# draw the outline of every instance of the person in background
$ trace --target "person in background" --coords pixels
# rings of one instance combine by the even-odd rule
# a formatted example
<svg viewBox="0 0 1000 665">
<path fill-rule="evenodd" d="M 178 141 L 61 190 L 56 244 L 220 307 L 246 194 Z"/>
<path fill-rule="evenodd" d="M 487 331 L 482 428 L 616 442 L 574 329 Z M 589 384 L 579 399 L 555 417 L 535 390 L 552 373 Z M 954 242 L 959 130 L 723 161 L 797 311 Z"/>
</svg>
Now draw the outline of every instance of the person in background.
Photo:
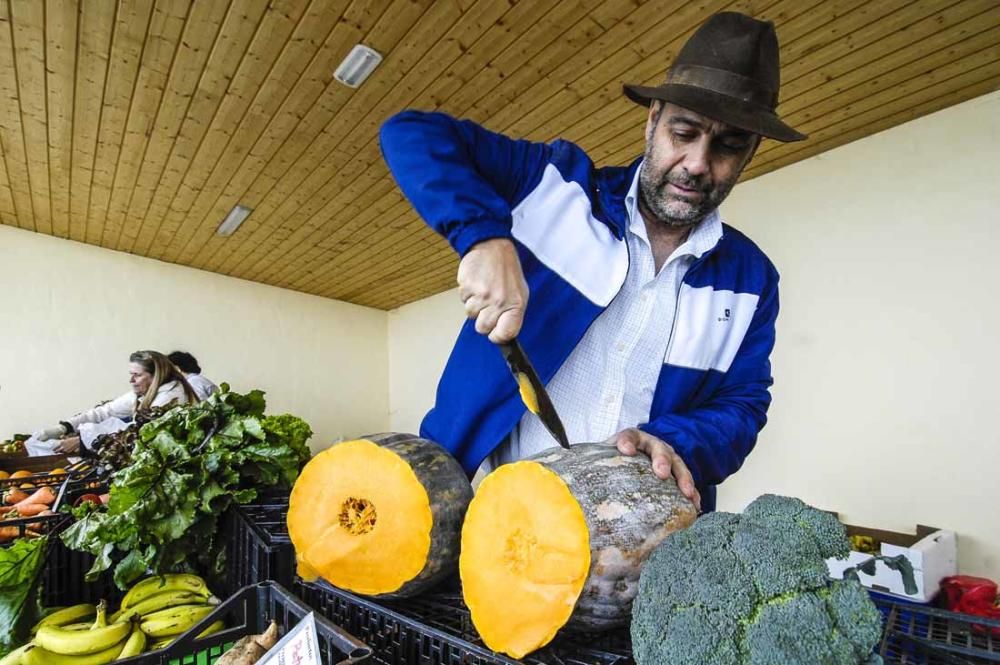
<svg viewBox="0 0 1000 665">
<path fill-rule="evenodd" d="M 201 373 L 201 368 L 196 358 L 190 353 L 183 351 L 175 351 L 168 354 L 168 358 L 183 374 L 200 399 L 203 400 L 213 393 L 218 391 L 218 386 L 206 378 Z"/>
<path fill-rule="evenodd" d="M 545 144 L 513 139 L 441 113 L 405 111 L 387 120 L 380 133 L 383 156 L 401 189 L 425 221 L 448 240 L 461 257 L 456 277 L 467 318 L 438 386 L 436 404 L 421 424 L 421 436 L 437 441 L 455 455 L 469 474 L 533 455 L 555 444 L 538 419 L 527 413 L 500 352 L 492 344 L 518 338 L 545 384 L 571 441 L 608 441 L 626 455 L 647 454 L 658 477 L 674 476 L 681 491 L 707 511 L 715 508 L 715 487 L 742 466 L 766 420 L 772 380 L 769 357 L 775 341 L 779 276 L 773 264 L 751 240 L 723 222 L 718 210 L 765 137 L 787 142 L 806 139 L 776 116 L 780 80 L 778 39 L 772 23 L 725 11 L 705 22 L 678 52 L 661 86 L 625 85 L 625 96 L 645 108 L 645 153 L 628 167 L 597 167 L 580 147 L 563 140 Z"/>
<path fill-rule="evenodd" d="M 70 454 L 79 452 L 81 441 L 77 433 L 80 426 L 86 423 L 99 423 L 110 418 L 129 419 L 151 408 L 175 404 L 194 403 L 200 401 L 196 393 L 180 371 L 162 354 L 155 351 L 145 350 L 132 353 L 129 359 L 130 391 L 111 401 L 75 415 L 55 425 L 36 431 L 32 437 L 40 442 L 61 439 L 53 448 L 54 453 Z"/>
</svg>

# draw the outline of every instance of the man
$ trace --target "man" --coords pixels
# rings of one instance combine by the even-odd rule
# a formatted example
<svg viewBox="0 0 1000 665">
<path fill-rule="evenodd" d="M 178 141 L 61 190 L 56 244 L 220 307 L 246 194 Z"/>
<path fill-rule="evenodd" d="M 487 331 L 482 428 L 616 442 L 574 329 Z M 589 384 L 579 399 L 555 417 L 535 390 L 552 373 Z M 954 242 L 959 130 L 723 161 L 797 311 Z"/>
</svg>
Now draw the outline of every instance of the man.
<svg viewBox="0 0 1000 665">
<path fill-rule="evenodd" d="M 201 374 L 201 368 L 196 358 L 190 353 L 183 351 L 173 351 L 166 357 L 179 369 L 195 392 L 199 400 L 205 400 L 210 395 L 219 390 L 218 387 L 212 382 Z"/>
<path fill-rule="evenodd" d="M 423 218 L 463 256 L 458 271 L 459 290 L 468 317 L 439 384 L 435 405 L 422 423 L 421 434 L 445 445 L 469 472 L 529 456 L 555 444 L 535 417 L 525 411 L 496 344 L 517 336 L 547 387 L 572 442 L 607 440 L 628 455 L 645 452 L 659 478 L 674 477 L 682 491 L 705 511 L 715 508 L 715 486 L 740 467 L 765 422 L 771 382 L 769 356 L 774 344 L 778 274 L 766 256 L 748 238 L 722 223 L 717 210 L 754 154 L 762 136 L 787 141 L 805 139 L 775 116 L 779 84 L 778 45 L 772 24 L 729 11 L 710 18 L 683 47 L 661 87 L 624 86 L 629 99 L 648 106 L 645 155 L 627 168 L 596 168 L 579 147 L 560 140 L 548 145 L 515 141 L 445 115 L 404 112 L 388 120 L 380 132 L 384 156 L 399 185 Z"/>
</svg>

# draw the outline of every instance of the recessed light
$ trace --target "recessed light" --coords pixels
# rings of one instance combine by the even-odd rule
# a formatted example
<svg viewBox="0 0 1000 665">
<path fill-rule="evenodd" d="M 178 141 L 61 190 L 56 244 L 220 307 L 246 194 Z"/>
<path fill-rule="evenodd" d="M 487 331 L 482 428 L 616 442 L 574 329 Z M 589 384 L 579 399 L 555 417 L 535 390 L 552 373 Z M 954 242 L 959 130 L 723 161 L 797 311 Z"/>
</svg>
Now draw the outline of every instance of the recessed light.
<svg viewBox="0 0 1000 665">
<path fill-rule="evenodd" d="M 226 217 L 219 226 L 216 233 L 221 236 L 228 236 L 234 233 L 250 214 L 253 210 L 251 208 L 238 204 L 228 213 Z"/>
<path fill-rule="evenodd" d="M 370 48 L 361 44 L 354 46 L 350 52 L 334 72 L 334 79 L 352 88 L 357 88 L 366 80 L 382 60 L 382 55 Z"/>
</svg>

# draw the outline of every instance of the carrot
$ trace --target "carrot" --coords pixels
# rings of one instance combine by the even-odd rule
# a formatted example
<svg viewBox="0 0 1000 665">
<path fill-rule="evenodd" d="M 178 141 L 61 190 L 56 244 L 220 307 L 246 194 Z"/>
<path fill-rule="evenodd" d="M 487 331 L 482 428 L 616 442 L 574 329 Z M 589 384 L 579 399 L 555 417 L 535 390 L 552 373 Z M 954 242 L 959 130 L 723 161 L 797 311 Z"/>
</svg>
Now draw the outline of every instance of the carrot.
<svg viewBox="0 0 1000 665">
<path fill-rule="evenodd" d="M 4 495 L 4 503 L 11 505 L 16 504 L 30 496 L 27 493 L 18 488 L 12 488 Z"/>
<path fill-rule="evenodd" d="M 51 504 L 55 501 L 56 497 L 55 495 L 49 487 L 42 487 L 26 498 L 14 505 L 14 507 L 20 511 L 23 507 L 34 504 L 43 504 L 47 505 Z"/>
</svg>

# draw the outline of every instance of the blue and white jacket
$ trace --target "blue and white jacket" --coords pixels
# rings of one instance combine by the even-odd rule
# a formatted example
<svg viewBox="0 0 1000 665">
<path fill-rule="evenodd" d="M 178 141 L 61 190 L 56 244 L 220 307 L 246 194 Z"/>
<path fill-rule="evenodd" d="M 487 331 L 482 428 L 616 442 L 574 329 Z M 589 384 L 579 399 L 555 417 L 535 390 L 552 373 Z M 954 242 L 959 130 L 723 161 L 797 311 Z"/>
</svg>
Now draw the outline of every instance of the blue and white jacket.
<svg viewBox="0 0 1000 665">
<path fill-rule="evenodd" d="M 463 256 L 477 242 L 500 237 L 514 240 L 531 294 L 519 339 L 544 382 L 549 382 L 591 325 L 621 289 L 629 267 L 625 198 L 638 166 L 597 168 L 579 146 L 563 141 L 545 144 L 514 140 L 444 114 L 405 111 L 389 119 L 381 129 L 381 147 L 386 161 L 399 186 L 421 216 Z M 647 422 L 635 425 L 672 445 L 693 472 L 706 511 L 715 508 L 715 486 L 740 467 L 765 423 L 772 381 L 769 357 L 774 344 L 778 299 L 778 273 L 763 252 L 743 234 L 725 225 L 721 240 L 692 264 L 681 285 L 674 321 L 662 321 L 664 335 L 670 336 Z M 438 386 L 435 405 L 422 422 L 420 435 L 443 444 L 471 474 L 512 431 L 526 411 L 498 348 L 477 332 L 471 319 L 464 324 Z"/>
</svg>

